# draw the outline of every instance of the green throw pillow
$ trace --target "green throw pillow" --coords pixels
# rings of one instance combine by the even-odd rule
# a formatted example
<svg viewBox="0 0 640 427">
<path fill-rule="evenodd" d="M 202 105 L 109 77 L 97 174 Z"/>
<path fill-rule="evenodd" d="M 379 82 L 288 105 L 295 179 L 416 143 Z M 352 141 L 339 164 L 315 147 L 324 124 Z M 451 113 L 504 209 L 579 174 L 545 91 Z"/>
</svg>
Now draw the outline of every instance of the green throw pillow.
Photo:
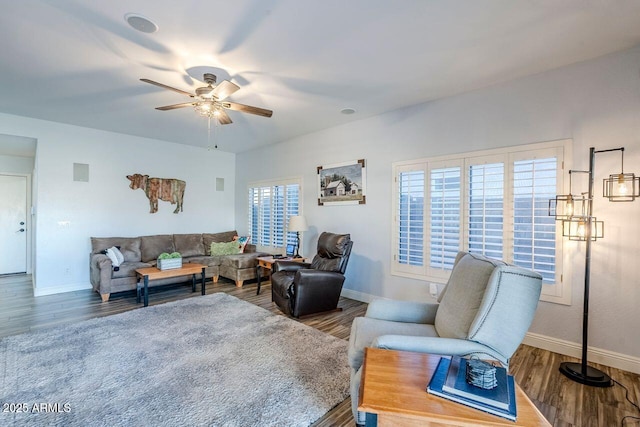
<svg viewBox="0 0 640 427">
<path fill-rule="evenodd" d="M 240 252 L 238 242 L 234 241 L 229 242 L 223 242 L 219 243 L 213 242 L 211 244 L 210 250 L 212 256 L 223 255 L 237 254 Z"/>
</svg>

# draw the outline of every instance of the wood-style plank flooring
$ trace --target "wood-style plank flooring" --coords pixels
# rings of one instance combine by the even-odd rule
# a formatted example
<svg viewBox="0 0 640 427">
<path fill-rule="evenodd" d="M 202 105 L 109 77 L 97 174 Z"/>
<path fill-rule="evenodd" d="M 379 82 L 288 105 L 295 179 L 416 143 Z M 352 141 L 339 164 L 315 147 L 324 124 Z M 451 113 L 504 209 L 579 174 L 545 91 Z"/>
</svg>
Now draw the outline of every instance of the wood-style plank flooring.
<svg viewBox="0 0 640 427">
<path fill-rule="evenodd" d="M 516 380 L 553 426 L 570 427 L 640 426 L 640 420 L 628 419 L 622 424 L 623 416 L 640 417 L 640 413 L 625 400 L 625 391 L 618 385 L 611 388 L 596 388 L 584 386 L 567 379 L 558 372 L 558 363 L 577 359 L 523 345 L 517 351 L 512 361 L 511 368 Z M 8 336 L 67 323 L 114 314 L 141 307 L 135 300 L 134 291 L 112 295 L 109 303 L 102 303 L 98 294 L 88 290 L 79 291 L 33 298 L 30 276 L 0 276 L 0 337 Z M 308 317 L 299 321 L 342 339 L 348 339 L 352 322 L 355 317 L 365 315 L 366 304 L 343 297 L 339 304 L 343 311 Z M 236 288 L 233 282 L 222 279 L 217 284 L 207 283 L 207 293 L 225 292 L 278 314 L 282 314 L 270 299 L 270 284 L 263 285 L 261 295 L 255 295 L 256 284 L 249 282 L 242 288 Z M 199 296 L 199 292 L 191 293 L 189 285 L 175 285 L 150 290 L 150 305 Z M 313 425 L 317 427 L 340 426 L 354 426 L 349 399 L 346 399 Z M 635 402 L 640 401 L 640 376 L 635 374 L 599 365 L 594 365 L 629 388 L 629 397 Z"/>
</svg>

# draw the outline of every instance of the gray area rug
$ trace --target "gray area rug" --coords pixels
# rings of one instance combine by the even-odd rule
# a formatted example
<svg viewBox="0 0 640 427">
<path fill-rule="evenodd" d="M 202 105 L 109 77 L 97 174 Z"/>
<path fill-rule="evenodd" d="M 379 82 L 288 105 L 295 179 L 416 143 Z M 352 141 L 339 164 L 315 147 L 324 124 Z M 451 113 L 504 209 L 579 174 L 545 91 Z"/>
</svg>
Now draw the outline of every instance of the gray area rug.
<svg viewBox="0 0 640 427">
<path fill-rule="evenodd" d="M 60 328 L 8 337 L 0 341 L 0 426 L 243 426 L 307 426 L 348 397 L 349 377 L 347 362 L 347 342 L 223 293 L 217 293 L 134 310 L 121 314 L 90 320 Z"/>
</svg>

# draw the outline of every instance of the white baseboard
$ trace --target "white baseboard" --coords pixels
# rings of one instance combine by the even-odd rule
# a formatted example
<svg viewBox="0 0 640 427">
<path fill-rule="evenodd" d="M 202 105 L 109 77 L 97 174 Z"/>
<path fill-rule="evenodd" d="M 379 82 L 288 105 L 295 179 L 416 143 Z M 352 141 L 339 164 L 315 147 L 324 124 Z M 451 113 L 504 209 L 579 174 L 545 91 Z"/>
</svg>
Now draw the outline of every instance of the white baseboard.
<svg viewBox="0 0 640 427">
<path fill-rule="evenodd" d="M 91 289 L 93 287 L 89 284 L 85 283 L 74 283 L 60 286 L 48 287 L 38 287 L 34 288 L 34 296 L 38 297 L 39 296 L 49 295 L 61 293 L 70 292 L 81 290 Z"/>
<path fill-rule="evenodd" d="M 589 347 L 587 351 L 587 357 L 588 361 L 619 369 L 637 374 L 640 374 L 640 358 L 593 347 Z M 533 333 L 527 333 L 522 343 L 535 347 L 580 359 L 582 346 L 581 344 Z"/>
<path fill-rule="evenodd" d="M 341 292 L 341 296 L 358 301 L 362 302 L 369 303 L 374 299 L 379 297 L 370 294 L 352 290 L 350 289 L 343 288 Z"/>
</svg>

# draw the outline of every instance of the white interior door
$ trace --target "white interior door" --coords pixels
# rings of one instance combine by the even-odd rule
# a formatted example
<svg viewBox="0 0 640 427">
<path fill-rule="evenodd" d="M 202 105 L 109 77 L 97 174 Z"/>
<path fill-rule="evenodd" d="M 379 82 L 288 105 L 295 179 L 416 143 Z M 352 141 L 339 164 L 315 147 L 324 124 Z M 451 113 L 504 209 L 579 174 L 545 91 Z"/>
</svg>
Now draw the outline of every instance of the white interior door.
<svg viewBox="0 0 640 427">
<path fill-rule="evenodd" d="M 0 175 L 0 274 L 22 273 L 26 272 L 27 248 L 27 234 L 26 230 L 27 214 L 27 176 Z"/>
</svg>

